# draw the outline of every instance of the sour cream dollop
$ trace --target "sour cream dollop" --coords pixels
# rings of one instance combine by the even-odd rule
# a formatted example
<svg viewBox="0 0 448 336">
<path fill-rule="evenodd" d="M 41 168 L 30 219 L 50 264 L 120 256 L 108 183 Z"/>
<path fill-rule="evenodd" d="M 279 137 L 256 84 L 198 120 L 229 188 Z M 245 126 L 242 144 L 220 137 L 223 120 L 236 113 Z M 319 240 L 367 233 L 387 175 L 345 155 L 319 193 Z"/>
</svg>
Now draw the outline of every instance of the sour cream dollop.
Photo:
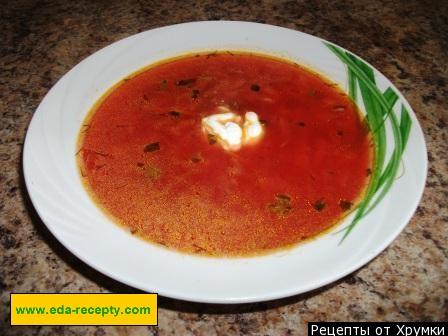
<svg viewBox="0 0 448 336">
<path fill-rule="evenodd" d="M 220 107 L 219 110 L 225 113 L 220 113 L 207 116 L 202 119 L 202 128 L 205 133 L 213 135 L 225 150 L 236 151 L 240 149 L 244 145 L 252 143 L 261 137 L 264 132 L 263 127 L 259 120 L 258 115 L 254 112 L 250 111 L 245 113 L 244 120 L 237 114 L 224 107 Z"/>
</svg>

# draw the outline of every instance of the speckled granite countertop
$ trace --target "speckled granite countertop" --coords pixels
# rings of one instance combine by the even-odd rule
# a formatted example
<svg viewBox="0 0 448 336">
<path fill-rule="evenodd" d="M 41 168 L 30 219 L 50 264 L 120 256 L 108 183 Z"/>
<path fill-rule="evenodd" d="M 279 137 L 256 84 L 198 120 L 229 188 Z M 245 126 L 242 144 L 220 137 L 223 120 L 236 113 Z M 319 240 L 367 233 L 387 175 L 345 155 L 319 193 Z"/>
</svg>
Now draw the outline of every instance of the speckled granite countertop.
<svg viewBox="0 0 448 336">
<path fill-rule="evenodd" d="M 0 8 L 0 114 L 0 335 L 193 335 L 229 335 L 246 334 L 269 335 L 305 335 L 307 321 L 334 320 L 362 321 L 367 320 L 448 320 L 448 70 L 448 1 L 394 1 L 374 2 L 366 0 L 333 3 L 333 1 L 178 1 L 51 1 L 18 0 L 3 3 Z M 132 289 L 110 279 L 90 268 L 68 252 L 46 229 L 31 205 L 24 186 L 21 168 L 21 154 L 25 133 L 33 112 L 49 89 L 61 76 L 85 57 L 116 40 L 152 28 L 181 22 L 211 19 L 245 20 L 270 23 L 310 33 L 337 43 L 362 56 L 386 75 L 404 93 L 416 112 L 425 134 L 429 153 L 429 172 L 423 199 L 414 217 L 401 235 L 378 257 L 361 269 L 340 281 L 306 294 L 266 303 L 226 306 L 189 303 L 164 298 L 160 298 L 159 327 L 9 327 L 9 292 L 132 292 Z"/>
</svg>

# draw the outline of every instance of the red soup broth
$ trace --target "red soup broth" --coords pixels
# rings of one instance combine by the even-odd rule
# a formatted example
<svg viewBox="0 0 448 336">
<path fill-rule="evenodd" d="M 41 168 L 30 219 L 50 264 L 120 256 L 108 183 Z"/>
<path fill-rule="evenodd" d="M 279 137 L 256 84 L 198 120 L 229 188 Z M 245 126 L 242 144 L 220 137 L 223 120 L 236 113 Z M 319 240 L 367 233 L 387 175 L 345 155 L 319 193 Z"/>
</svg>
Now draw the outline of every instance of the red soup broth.
<svg viewBox="0 0 448 336">
<path fill-rule="evenodd" d="M 128 228 L 132 233 L 152 242 L 185 252 L 219 256 L 236 256 L 256 254 L 286 247 L 318 234 L 332 226 L 353 209 L 360 200 L 368 182 L 372 159 L 372 146 L 368 129 L 356 106 L 337 86 L 321 76 L 297 64 L 263 55 L 228 52 L 192 55 L 172 59 L 143 70 L 118 84 L 97 103 L 87 118 L 80 132 L 78 160 L 83 179 L 94 201 L 118 223 Z M 202 131 L 201 119 L 216 112 L 221 105 L 243 116 L 246 111 L 256 111 L 263 125 L 264 134 L 258 142 L 244 146 L 239 151 L 228 151 Z"/>
</svg>

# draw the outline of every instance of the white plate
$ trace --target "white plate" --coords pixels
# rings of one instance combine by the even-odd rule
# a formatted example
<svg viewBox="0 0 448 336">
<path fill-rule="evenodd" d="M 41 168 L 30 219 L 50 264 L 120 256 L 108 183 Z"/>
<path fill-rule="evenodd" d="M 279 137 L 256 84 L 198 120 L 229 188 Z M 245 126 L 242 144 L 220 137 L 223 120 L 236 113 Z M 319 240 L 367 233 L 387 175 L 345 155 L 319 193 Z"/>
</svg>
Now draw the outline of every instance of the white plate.
<svg viewBox="0 0 448 336">
<path fill-rule="evenodd" d="M 77 136 L 84 118 L 92 106 L 105 91 L 124 77 L 149 64 L 173 56 L 198 50 L 237 49 L 251 50 L 283 56 L 309 66 L 347 88 L 347 74 L 345 64 L 331 52 L 321 39 L 292 30 L 257 23 L 221 22 L 196 22 L 165 27 L 144 32 L 116 42 L 85 59 L 60 79 L 43 100 L 34 115 L 26 137 L 24 152 L 24 172 L 26 184 L 34 206 L 47 227 L 64 246 L 83 261 L 106 275 L 134 287 L 174 298 L 201 302 L 236 303 L 260 301 L 284 297 L 308 291 L 332 282 L 359 268 L 377 255 L 400 233 L 412 216 L 418 204 L 424 188 L 427 166 L 426 150 L 422 131 L 415 116 L 406 100 L 384 76 L 375 70 L 376 85 L 383 91 L 391 86 L 399 96 L 393 112 L 399 118 L 401 104 L 409 110 L 412 123 L 408 144 L 402 158 L 402 164 L 405 168 L 386 196 L 374 210 L 362 219 L 341 245 L 341 235 L 331 232 L 289 250 L 263 256 L 231 259 L 199 257 L 183 254 L 162 248 L 136 238 L 109 220 L 92 202 L 81 183 L 75 159 Z M 390 126 L 386 126 L 389 157 L 393 148 Z M 351 222 L 349 217 L 338 229 Z"/>
</svg>

